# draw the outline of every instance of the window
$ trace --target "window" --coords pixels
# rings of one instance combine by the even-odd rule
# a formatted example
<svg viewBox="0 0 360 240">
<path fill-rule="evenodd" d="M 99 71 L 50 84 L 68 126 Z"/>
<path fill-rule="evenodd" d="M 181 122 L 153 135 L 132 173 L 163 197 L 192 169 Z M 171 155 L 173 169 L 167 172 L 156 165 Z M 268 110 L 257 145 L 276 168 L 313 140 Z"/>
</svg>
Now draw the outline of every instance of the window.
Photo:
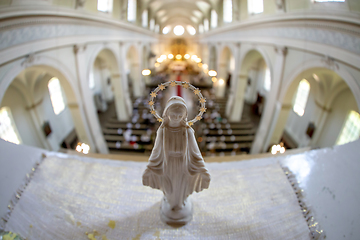
<svg viewBox="0 0 360 240">
<path fill-rule="evenodd" d="M 199 33 L 202 34 L 204 31 L 204 27 L 201 23 L 198 28 Z"/>
<path fill-rule="evenodd" d="M 339 145 L 354 141 L 358 139 L 360 135 L 360 114 L 354 111 L 351 111 L 348 116 L 336 143 L 336 145 Z"/>
<path fill-rule="evenodd" d="M 229 23 L 232 22 L 232 0 L 224 0 L 223 3 L 223 20 L 225 23 Z"/>
<path fill-rule="evenodd" d="M 248 0 L 248 10 L 249 14 L 255 14 L 262 13 L 263 11 L 263 0 Z"/>
<path fill-rule="evenodd" d="M 209 20 L 208 19 L 204 19 L 204 31 L 209 31 Z"/>
<path fill-rule="evenodd" d="M 58 79 L 54 77 L 49 81 L 48 86 L 50 97 L 52 104 L 54 112 L 57 115 L 63 111 L 65 107 L 65 105 L 63 97 L 60 83 Z"/>
<path fill-rule="evenodd" d="M 90 89 L 94 89 L 95 87 L 94 71 L 94 70 L 93 68 L 90 72 L 89 79 L 89 87 Z"/>
<path fill-rule="evenodd" d="M 216 28 L 217 26 L 218 21 L 218 17 L 216 12 L 215 10 L 211 10 L 211 28 Z"/>
<path fill-rule="evenodd" d="M 313 2 L 345 2 L 345 0 L 313 0 Z"/>
<path fill-rule="evenodd" d="M 264 79 L 264 88 L 266 91 L 270 91 L 271 87 L 271 78 L 270 69 L 267 67 L 266 67 Z"/>
<path fill-rule="evenodd" d="M 173 31 L 176 36 L 181 36 L 184 32 L 185 31 L 183 26 L 179 25 L 175 26 L 177 27 L 174 27 Z"/>
<path fill-rule="evenodd" d="M 160 28 L 159 24 L 156 24 L 155 27 L 155 32 L 158 33 L 159 33 Z"/>
<path fill-rule="evenodd" d="M 148 26 L 148 10 L 144 10 L 142 14 L 142 27 L 147 28 Z"/>
<path fill-rule="evenodd" d="M 296 94 L 294 103 L 293 107 L 293 111 L 299 115 L 299 116 L 303 116 L 304 114 L 307 101 L 310 90 L 310 86 L 309 82 L 305 79 L 302 79 L 299 84 Z"/>
<path fill-rule="evenodd" d="M 152 19 L 151 18 L 149 27 L 151 31 L 153 31 L 155 27 L 155 21 L 156 20 Z"/>
<path fill-rule="evenodd" d="M 186 29 L 190 35 L 195 35 L 196 33 L 196 31 L 194 27 L 190 25 L 188 25 L 187 24 Z"/>
<path fill-rule="evenodd" d="M 97 5 L 97 7 L 98 11 L 107 12 L 112 12 L 112 8 L 113 2 L 112 0 L 98 0 Z"/>
<path fill-rule="evenodd" d="M 169 26 L 167 26 L 163 28 L 162 33 L 165 35 L 169 33 L 171 29 L 171 27 Z"/>
<path fill-rule="evenodd" d="M 128 0 L 127 18 L 127 20 L 130 22 L 135 22 L 136 20 L 136 11 L 137 9 L 136 0 Z"/>
<path fill-rule="evenodd" d="M 20 138 L 11 113 L 10 108 L 6 107 L 2 107 L 0 110 L 0 138 L 4 139 L 5 140 L 16 144 L 20 144 L 21 143 Z"/>
</svg>

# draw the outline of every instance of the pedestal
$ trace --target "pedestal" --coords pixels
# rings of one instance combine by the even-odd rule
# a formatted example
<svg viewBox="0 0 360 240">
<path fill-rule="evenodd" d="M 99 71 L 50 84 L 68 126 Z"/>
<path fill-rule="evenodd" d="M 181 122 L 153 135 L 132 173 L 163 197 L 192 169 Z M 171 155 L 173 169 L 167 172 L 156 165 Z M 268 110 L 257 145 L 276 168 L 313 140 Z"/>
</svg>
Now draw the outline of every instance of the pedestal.
<svg viewBox="0 0 360 240">
<path fill-rule="evenodd" d="M 171 208 L 171 207 L 167 200 L 165 196 L 164 196 L 161 203 L 160 212 L 160 217 L 163 222 L 170 225 L 184 225 L 191 221 L 193 213 L 193 209 L 191 199 L 190 201 L 189 197 L 184 201 L 184 205 L 180 208 Z"/>
</svg>

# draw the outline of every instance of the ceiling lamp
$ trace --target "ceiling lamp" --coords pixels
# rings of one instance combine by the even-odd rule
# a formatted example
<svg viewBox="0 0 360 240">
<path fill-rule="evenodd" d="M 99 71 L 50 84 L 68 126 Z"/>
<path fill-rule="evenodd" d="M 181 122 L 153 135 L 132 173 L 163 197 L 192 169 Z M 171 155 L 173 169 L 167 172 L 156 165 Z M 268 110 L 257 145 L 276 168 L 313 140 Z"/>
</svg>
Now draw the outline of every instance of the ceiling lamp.
<svg viewBox="0 0 360 240">
<path fill-rule="evenodd" d="M 185 54 L 184 57 L 185 59 L 189 59 L 190 57 L 190 55 L 189 54 Z"/>
<path fill-rule="evenodd" d="M 142 71 L 142 75 L 145 76 L 149 76 L 151 74 L 151 70 L 147 69 L 145 69 Z"/>
<path fill-rule="evenodd" d="M 186 28 L 189 34 L 191 35 L 195 35 L 196 33 L 196 31 L 194 27 L 190 25 L 187 25 Z"/>
<path fill-rule="evenodd" d="M 182 57 L 180 54 L 177 54 L 176 57 L 176 59 L 180 60 Z"/>
<path fill-rule="evenodd" d="M 173 59 L 174 57 L 174 55 L 172 54 L 168 54 L 168 59 Z"/>
<path fill-rule="evenodd" d="M 178 36 L 179 36 L 183 35 L 184 31 L 185 31 L 183 26 L 179 25 L 177 25 L 173 30 L 174 34 Z"/>
<path fill-rule="evenodd" d="M 169 33 L 170 32 L 170 28 L 171 27 L 167 26 L 163 28 L 162 33 L 165 35 Z"/>
<path fill-rule="evenodd" d="M 210 70 L 208 73 L 209 76 L 213 77 L 217 76 L 217 72 L 214 70 Z"/>
</svg>

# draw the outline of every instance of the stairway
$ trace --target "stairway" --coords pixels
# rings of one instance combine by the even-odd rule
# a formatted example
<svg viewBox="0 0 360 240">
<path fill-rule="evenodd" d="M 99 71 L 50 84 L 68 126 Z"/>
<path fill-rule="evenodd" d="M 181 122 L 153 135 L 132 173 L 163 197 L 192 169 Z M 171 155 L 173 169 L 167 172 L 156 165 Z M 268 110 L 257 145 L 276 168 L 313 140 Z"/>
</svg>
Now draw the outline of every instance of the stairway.
<svg viewBox="0 0 360 240">
<path fill-rule="evenodd" d="M 197 139 L 199 143 L 199 146 L 204 155 L 209 156 L 220 156 L 244 154 L 248 154 L 250 150 L 255 137 L 256 131 L 255 127 L 250 118 L 251 117 L 245 116 L 247 112 L 244 112 L 244 116 L 240 122 L 228 122 L 225 116 L 226 103 L 227 99 L 217 99 L 213 97 L 209 97 L 207 108 L 207 112 L 204 116 L 204 123 L 197 130 Z"/>
<path fill-rule="evenodd" d="M 131 122 L 124 122 L 117 120 L 116 116 L 110 117 L 103 126 L 102 129 L 107 145 L 111 154 L 142 154 L 150 155 L 154 143 L 156 128 L 157 130 L 158 125 L 155 120 L 149 112 L 147 105 L 147 99 L 138 98 L 138 99 L 133 100 L 133 116 Z"/>
</svg>

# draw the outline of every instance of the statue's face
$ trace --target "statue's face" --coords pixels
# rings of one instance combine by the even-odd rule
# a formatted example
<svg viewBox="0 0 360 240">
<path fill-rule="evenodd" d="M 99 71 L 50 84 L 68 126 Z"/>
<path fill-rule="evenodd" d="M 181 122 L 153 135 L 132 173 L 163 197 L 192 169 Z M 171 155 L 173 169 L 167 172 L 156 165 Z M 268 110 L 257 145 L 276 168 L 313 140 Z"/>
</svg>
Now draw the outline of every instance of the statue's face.
<svg viewBox="0 0 360 240">
<path fill-rule="evenodd" d="M 175 123 L 180 123 L 181 120 L 186 116 L 186 112 L 184 107 L 176 106 L 169 108 L 169 110 L 168 115 L 170 122 Z"/>
</svg>

